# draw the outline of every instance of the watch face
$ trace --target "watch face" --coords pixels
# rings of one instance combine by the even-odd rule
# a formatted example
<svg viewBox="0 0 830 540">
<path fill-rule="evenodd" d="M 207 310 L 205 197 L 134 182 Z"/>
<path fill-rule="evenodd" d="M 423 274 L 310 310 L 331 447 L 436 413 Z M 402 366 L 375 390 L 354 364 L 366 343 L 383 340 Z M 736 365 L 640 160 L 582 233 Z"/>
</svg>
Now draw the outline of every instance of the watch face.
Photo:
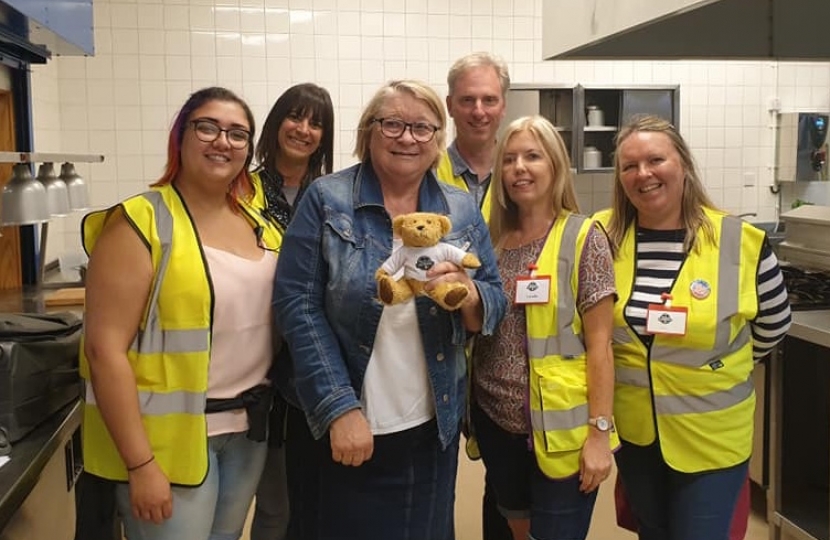
<svg viewBox="0 0 830 540">
<path fill-rule="evenodd" d="M 603 417 L 599 417 L 596 421 L 596 427 L 601 431 L 606 431 L 610 429 L 610 425 L 609 421 L 605 418 Z"/>
</svg>

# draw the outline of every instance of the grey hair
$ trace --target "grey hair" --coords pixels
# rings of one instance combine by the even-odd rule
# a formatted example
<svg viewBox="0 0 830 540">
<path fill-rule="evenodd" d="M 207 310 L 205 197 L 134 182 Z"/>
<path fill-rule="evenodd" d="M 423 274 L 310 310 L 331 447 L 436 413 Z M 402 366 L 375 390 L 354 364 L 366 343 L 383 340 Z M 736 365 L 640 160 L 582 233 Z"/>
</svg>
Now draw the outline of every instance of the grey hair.
<svg viewBox="0 0 830 540">
<path fill-rule="evenodd" d="M 382 86 L 376 92 L 364 109 L 359 120 L 356 142 L 353 155 L 362 162 L 366 162 L 370 157 L 371 129 L 379 112 L 389 98 L 397 94 L 403 94 L 408 95 L 425 104 L 435 116 L 439 124 L 433 140 L 437 145 L 439 152 L 438 156 L 432 166 L 436 167 L 441 153 L 445 151 L 446 137 L 446 115 L 444 104 L 436 92 L 424 82 L 408 79 L 390 81 Z"/>
<path fill-rule="evenodd" d="M 448 94 L 453 95 L 454 87 L 459 77 L 470 69 L 478 67 L 491 67 L 495 70 L 500 82 L 502 96 L 505 97 L 510 86 L 510 78 L 507 65 L 503 59 L 489 52 L 476 52 L 464 56 L 458 59 L 452 66 L 447 74 Z"/>
</svg>

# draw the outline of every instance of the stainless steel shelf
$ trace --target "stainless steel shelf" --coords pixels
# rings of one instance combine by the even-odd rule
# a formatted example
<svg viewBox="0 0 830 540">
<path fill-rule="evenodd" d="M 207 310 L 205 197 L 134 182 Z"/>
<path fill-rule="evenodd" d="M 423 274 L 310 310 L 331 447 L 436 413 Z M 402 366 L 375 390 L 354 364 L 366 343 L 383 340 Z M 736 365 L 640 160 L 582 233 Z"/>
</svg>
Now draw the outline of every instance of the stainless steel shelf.
<svg viewBox="0 0 830 540">
<path fill-rule="evenodd" d="M 104 161 L 104 155 L 96 154 L 80 154 L 58 153 L 24 152 L 0 152 L 0 163 L 62 163 L 66 162 L 75 163 L 99 163 Z"/>
</svg>

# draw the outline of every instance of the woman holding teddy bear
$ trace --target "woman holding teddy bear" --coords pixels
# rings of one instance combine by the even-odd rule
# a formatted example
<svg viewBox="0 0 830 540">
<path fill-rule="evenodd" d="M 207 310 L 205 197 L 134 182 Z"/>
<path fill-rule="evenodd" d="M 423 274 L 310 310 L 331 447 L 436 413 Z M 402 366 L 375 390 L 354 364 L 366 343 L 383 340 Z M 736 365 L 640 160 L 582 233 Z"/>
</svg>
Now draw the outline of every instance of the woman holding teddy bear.
<svg viewBox="0 0 830 540">
<path fill-rule="evenodd" d="M 446 119 L 443 102 L 431 88 L 414 80 L 390 81 L 378 90 L 360 117 L 355 153 L 360 163 L 310 184 L 285 235 L 275 283 L 274 304 L 277 320 L 294 359 L 297 393 L 313 434 L 332 456 L 322 464 L 319 509 L 320 537 L 328 540 L 352 538 L 424 538 L 446 540 L 453 538 L 453 511 L 460 424 L 465 405 L 466 370 L 464 347 L 468 333 L 492 334 L 502 317 L 506 304 L 487 228 L 473 197 L 436 179 L 433 169 L 444 147 Z M 388 306 L 378 300 L 377 269 L 402 245 L 391 226 L 396 217 L 417 212 L 446 215 L 449 227 L 440 240 L 474 255 L 480 266 L 469 274 L 456 262 L 440 261 L 426 272 L 426 292 L 465 286 L 467 295 L 458 302 L 451 298 L 443 307 L 427 295 L 418 295 Z"/>
</svg>

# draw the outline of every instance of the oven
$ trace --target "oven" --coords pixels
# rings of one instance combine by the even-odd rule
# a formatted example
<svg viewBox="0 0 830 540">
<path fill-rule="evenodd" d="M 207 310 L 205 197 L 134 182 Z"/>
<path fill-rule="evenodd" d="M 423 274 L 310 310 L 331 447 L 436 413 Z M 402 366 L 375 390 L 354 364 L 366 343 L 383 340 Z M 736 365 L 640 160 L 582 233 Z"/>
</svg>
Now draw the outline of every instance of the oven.
<svg viewBox="0 0 830 540">
<path fill-rule="evenodd" d="M 761 453 L 763 479 L 768 483 L 767 504 L 770 538 L 774 540 L 830 540 L 830 207 L 810 206 L 796 209 L 780 217 L 786 224 L 786 239 L 777 247 L 793 314 L 793 323 L 787 336 L 770 356 L 765 375 L 765 387 L 768 391 L 765 397 L 764 448 Z"/>
<path fill-rule="evenodd" d="M 795 266 L 782 263 L 781 267 L 788 293 L 791 309 L 795 311 L 806 311 L 830 309 L 830 272 Z"/>
<path fill-rule="evenodd" d="M 768 357 L 757 363 L 752 375 L 756 396 L 755 426 L 752 455 L 749 466 L 749 474 L 752 481 L 765 489 L 769 482 L 769 435 L 770 413 L 768 404 L 770 391 L 770 357 Z M 794 312 L 830 309 L 830 272 L 809 269 L 790 265 L 784 262 L 781 268 L 787 290 L 791 308 Z M 780 346 L 769 356 L 784 354 Z"/>
</svg>

